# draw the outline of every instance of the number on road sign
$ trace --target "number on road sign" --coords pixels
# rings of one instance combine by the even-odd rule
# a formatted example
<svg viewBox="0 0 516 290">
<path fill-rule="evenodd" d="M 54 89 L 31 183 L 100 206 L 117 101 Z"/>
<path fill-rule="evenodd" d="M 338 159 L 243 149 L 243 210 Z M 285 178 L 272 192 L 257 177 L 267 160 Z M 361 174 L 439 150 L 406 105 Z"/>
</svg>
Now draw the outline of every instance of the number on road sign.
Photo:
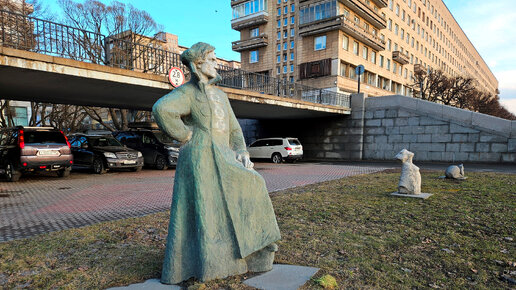
<svg viewBox="0 0 516 290">
<path fill-rule="evenodd" d="M 185 83 L 185 78 L 184 74 L 180 68 L 176 67 L 172 67 L 169 71 L 169 80 L 173 87 L 174 86 L 176 88 L 180 86 Z"/>
</svg>

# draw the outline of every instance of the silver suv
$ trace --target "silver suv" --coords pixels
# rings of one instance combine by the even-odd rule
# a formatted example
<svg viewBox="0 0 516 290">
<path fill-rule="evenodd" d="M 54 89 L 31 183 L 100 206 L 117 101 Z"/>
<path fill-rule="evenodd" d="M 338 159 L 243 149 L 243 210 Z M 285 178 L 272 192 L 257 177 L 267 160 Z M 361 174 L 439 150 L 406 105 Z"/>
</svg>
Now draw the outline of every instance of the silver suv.
<svg viewBox="0 0 516 290">
<path fill-rule="evenodd" d="M 18 181 L 23 172 L 44 171 L 56 171 L 59 177 L 65 177 L 69 175 L 73 161 L 73 157 L 70 149 L 70 145 L 64 133 L 52 127 L 19 127 L 0 129 L 0 173 L 4 174 L 8 181 Z"/>
<path fill-rule="evenodd" d="M 288 161 L 295 162 L 303 157 L 303 148 L 301 144 L 297 138 L 287 137 L 278 137 L 274 138 L 269 138 L 259 139 L 252 143 L 247 149 L 249 153 L 251 158 L 256 159 L 269 159 L 275 163 L 280 163 L 284 161 L 284 160 Z"/>
</svg>

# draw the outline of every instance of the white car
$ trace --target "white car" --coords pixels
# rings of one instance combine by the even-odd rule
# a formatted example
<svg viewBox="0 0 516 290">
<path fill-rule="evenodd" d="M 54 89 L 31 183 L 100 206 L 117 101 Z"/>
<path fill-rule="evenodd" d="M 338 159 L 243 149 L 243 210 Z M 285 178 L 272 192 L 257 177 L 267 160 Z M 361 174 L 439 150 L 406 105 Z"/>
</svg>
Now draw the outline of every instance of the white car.
<svg viewBox="0 0 516 290">
<path fill-rule="evenodd" d="M 280 163 L 284 160 L 295 162 L 303 157 L 303 149 L 301 144 L 297 138 L 285 137 L 278 137 L 276 138 L 271 138 L 259 139 L 254 142 L 247 148 L 251 158 L 258 159 L 271 159 L 275 163 Z"/>
</svg>

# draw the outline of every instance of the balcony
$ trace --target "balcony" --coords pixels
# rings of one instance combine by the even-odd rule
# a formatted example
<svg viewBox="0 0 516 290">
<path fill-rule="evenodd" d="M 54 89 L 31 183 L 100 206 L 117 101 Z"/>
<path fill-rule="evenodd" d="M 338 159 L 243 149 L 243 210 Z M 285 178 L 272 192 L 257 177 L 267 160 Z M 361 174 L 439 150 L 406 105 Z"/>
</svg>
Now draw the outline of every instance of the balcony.
<svg viewBox="0 0 516 290">
<path fill-rule="evenodd" d="M 342 15 L 337 16 L 303 24 L 299 26 L 299 35 L 303 37 L 313 35 L 320 34 L 329 31 L 336 30 L 340 30 L 350 35 L 360 41 L 376 50 L 380 51 L 385 50 L 385 42 L 377 36 L 365 30 L 359 25 L 349 20 Z"/>
<path fill-rule="evenodd" d="M 265 11 L 261 11 L 256 13 L 242 17 L 231 20 L 231 23 L 232 29 L 236 30 L 241 31 L 242 29 L 267 23 L 268 21 L 268 13 Z"/>
<path fill-rule="evenodd" d="M 245 2 L 250 0 L 231 0 L 231 7 L 232 7 Z"/>
<path fill-rule="evenodd" d="M 262 34 L 262 35 L 248 39 L 232 42 L 232 50 L 238 52 L 240 52 L 257 48 L 267 46 L 268 44 L 268 35 L 266 34 Z"/>
<path fill-rule="evenodd" d="M 378 7 L 383 8 L 387 7 L 388 5 L 387 1 L 383 0 L 370 0 L 374 3 L 378 6 Z"/>
<path fill-rule="evenodd" d="M 379 14 L 375 11 L 368 5 L 359 0 L 338 0 L 352 10 L 369 23 L 378 29 L 385 29 L 387 24 L 386 19 Z"/>
<path fill-rule="evenodd" d="M 426 71 L 422 64 L 414 64 L 414 72 L 417 73 L 425 73 Z"/>
<path fill-rule="evenodd" d="M 366 21 L 378 29 L 385 29 L 387 24 L 385 19 L 382 15 L 375 11 L 374 11 L 372 7 L 364 3 L 363 0 L 337 0 L 346 6 L 347 8 L 352 10 L 356 13 Z M 387 7 L 387 4 L 385 0 L 371 0 L 375 3 L 381 8 L 383 7 Z M 307 3 L 307 4 L 320 2 L 320 0 L 316 1 L 311 0 L 300 0 L 300 4 Z"/>
<path fill-rule="evenodd" d="M 393 51 L 392 55 L 393 61 L 395 61 L 403 65 L 405 65 L 409 63 L 409 58 L 404 54 L 399 51 Z"/>
</svg>

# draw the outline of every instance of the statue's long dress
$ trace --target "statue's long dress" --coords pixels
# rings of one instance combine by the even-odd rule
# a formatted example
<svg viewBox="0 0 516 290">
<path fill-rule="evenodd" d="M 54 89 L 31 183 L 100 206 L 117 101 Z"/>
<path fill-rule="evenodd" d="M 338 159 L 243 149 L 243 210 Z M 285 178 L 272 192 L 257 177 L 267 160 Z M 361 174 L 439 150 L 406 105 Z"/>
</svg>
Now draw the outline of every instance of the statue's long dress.
<svg viewBox="0 0 516 290">
<path fill-rule="evenodd" d="M 245 257 L 280 239 L 280 235 L 272 205 L 263 179 L 256 171 L 245 168 L 235 157 L 235 152 L 247 152 L 242 132 L 225 93 L 212 85 L 205 85 L 191 81 L 161 98 L 153 107 L 153 113 L 162 130 L 178 140 L 186 140 L 189 130 L 193 130 L 193 137 L 181 148 L 176 170 L 169 228 L 161 281 L 168 284 L 175 284 L 193 277 L 203 281 L 247 272 Z"/>
</svg>

